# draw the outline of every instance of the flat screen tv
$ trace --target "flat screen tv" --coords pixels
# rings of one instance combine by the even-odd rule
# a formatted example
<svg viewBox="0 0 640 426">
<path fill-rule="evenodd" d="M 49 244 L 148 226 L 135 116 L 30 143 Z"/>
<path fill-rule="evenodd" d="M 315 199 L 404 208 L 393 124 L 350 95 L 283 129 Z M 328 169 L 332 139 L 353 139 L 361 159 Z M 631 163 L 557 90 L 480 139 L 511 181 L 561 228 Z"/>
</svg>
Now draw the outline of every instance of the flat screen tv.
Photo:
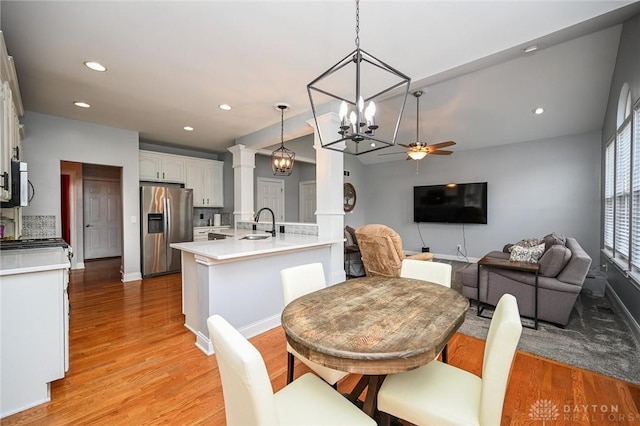
<svg viewBox="0 0 640 426">
<path fill-rule="evenodd" d="M 487 181 L 477 183 L 463 183 L 421 186 L 414 186 L 414 222 L 487 224 Z"/>
</svg>

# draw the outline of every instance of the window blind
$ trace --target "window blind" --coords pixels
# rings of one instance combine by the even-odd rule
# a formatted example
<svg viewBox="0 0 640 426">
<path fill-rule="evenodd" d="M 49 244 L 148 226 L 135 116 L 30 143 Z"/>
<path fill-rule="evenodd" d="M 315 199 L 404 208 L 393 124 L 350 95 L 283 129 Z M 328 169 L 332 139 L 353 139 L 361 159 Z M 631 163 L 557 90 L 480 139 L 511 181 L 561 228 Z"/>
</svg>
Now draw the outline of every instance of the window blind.
<svg viewBox="0 0 640 426">
<path fill-rule="evenodd" d="M 630 137 L 632 140 L 634 157 L 633 158 L 633 163 L 632 204 L 632 231 L 631 263 L 635 268 L 640 269 L 640 105 L 637 105 L 634 111 L 633 118 L 633 131 Z"/>
<path fill-rule="evenodd" d="M 615 238 L 614 243 L 614 249 L 616 254 L 626 259 L 629 257 L 630 206 L 631 148 L 631 120 L 626 120 L 618 131 L 616 147 L 615 213 L 614 234 Z"/>
<path fill-rule="evenodd" d="M 614 216 L 614 193 L 615 183 L 614 179 L 615 153 L 615 139 L 613 139 L 606 145 L 605 156 L 605 176 L 604 199 L 604 245 L 606 249 L 613 250 L 613 238 Z"/>
</svg>

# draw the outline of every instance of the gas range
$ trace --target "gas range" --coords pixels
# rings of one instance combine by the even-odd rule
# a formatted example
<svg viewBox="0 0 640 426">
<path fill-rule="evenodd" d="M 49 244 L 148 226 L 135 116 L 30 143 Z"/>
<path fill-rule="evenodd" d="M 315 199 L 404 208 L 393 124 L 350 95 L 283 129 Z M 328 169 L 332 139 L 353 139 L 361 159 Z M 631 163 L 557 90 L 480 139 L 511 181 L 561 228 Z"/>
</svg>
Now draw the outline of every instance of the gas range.
<svg viewBox="0 0 640 426">
<path fill-rule="evenodd" d="M 5 240 L 0 240 L 0 250 L 7 250 L 30 249 L 40 248 L 61 247 L 66 249 L 70 248 L 67 242 L 61 238 L 35 238 L 31 239 Z"/>
</svg>

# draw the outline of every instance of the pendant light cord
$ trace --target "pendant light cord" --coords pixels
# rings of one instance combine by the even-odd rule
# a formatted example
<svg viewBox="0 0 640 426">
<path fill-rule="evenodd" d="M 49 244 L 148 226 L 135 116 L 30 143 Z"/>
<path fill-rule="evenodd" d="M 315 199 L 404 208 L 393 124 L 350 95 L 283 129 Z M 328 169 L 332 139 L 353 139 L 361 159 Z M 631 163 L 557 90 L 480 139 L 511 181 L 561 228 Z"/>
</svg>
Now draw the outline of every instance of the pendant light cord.
<svg viewBox="0 0 640 426">
<path fill-rule="evenodd" d="M 359 0 L 356 0 L 356 36 L 355 40 L 356 48 L 359 49 L 360 40 L 359 37 Z"/>
<path fill-rule="evenodd" d="M 283 140 L 283 122 L 284 108 L 280 107 L 281 111 L 281 147 L 284 147 Z"/>
</svg>

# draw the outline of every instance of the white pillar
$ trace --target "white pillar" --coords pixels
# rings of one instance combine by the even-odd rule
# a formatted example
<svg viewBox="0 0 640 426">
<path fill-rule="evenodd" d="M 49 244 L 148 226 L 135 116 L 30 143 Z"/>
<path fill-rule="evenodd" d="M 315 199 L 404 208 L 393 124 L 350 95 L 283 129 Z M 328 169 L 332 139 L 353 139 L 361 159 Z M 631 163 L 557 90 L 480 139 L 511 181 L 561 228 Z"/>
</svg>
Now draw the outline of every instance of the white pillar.
<svg viewBox="0 0 640 426">
<path fill-rule="evenodd" d="M 234 183 L 234 228 L 238 221 L 253 220 L 254 210 L 254 179 L 255 157 L 257 151 L 246 147 L 245 145 L 239 144 L 233 146 L 227 149 L 233 154 Z"/>
<path fill-rule="evenodd" d="M 334 243 L 331 248 L 331 266 L 330 275 L 327 280 L 329 285 L 344 281 L 346 277 L 344 266 L 344 245 L 342 241 L 344 233 L 343 184 L 343 153 L 336 151 L 322 148 L 318 132 L 315 126 L 316 122 L 312 119 L 306 122 L 314 128 L 314 148 L 316 152 L 316 221 L 318 226 L 319 238 L 340 238 L 340 243 Z M 324 135 L 335 134 L 340 123 L 338 114 L 331 112 L 318 117 L 318 123 Z"/>
</svg>

